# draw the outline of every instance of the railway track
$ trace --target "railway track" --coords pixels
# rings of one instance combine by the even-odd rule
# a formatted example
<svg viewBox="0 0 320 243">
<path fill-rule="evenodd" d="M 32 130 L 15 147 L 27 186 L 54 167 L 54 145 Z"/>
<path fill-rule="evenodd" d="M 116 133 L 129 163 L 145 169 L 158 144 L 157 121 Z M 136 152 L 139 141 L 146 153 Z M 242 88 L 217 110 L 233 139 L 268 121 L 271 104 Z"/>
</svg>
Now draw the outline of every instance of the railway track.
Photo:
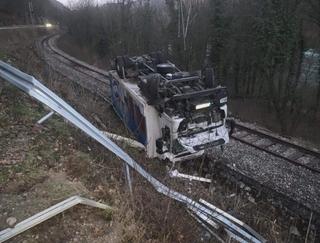
<svg viewBox="0 0 320 243">
<path fill-rule="evenodd" d="M 285 160 L 296 166 L 299 166 L 309 170 L 315 173 L 320 173 L 320 153 L 318 152 L 284 140 L 260 131 L 238 124 L 235 124 L 235 132 L 231 137 L 236 140 L 277 157 Z M 110 92 L 110 76 L 108 72 L 97 68 L 72 57 L 55 47 L 55 42 L 59 35 L 52 35 L 45 38 L 41 41 L 41 45 L 47 50 L 53 53 L 58 62 L 60 62 L 72 69 L 76 69 L 80 73 L 87 77 L 91 82 L 78 82 L 82 87 L 97 95 L 106 101 L 110 102 L 109 96 Z"/>
<path fill-rule="evenodd" d="M 235 132 L 231 137 L 236 140 L 277 157 L 285 160 L 296 166 L 299 166 L 309 170 L 315 173 L 320 173 L 320 153 L 318 152 L 273 136 L 236 123 L 235 126 Z M 108 72 L 97 68 L 72 57 L 55 47 L 55 42 L 59 35 L 52 35 L 45 38 L 41 41 L 41 45 L 47 50 L 53 53 L 58 62 L 60 62 L 72 69 L 76 69 L 80 73 L 87 77 L 91 82 L 78 82 L 82 87 L 90 91 L 91 93 L 96 94 L 103 99 L 110 102 L 109 96 L 110 92 L 110 76 Z"/>
<path fill-rule="evenodd" d="M 41 40 L 41 46 L 47 51 L 51 53 L 50 56 L 55 58 L 57 62 L 62 64 L 71 69 L 78 71 L 84 78 L 77 79 L 77 83 L 83 88 L 98 96 L 106 101 L 110 102 L 109 96 L 110 94 L 110 76 L 108 72 L 95 67 L 90 65 L 75 58 L 60 50 L 55 46 L 55 40 L 60 36 L 56 34 L 48 36 Z M 60 71 L 59 73 L 66 77 L 69 75 Z"/>
<path fill-rule="evenodd" d="M 237 123 L 235 126 L 235 131 L 231 137 L 236 140 L 277 157 L 285 160 L 296 166 L 299 166 L 309 170 L 315 173 L 320 173 L 320 153 L 316 151 L 284 140 L 266 133 L 241 125 Z"/>
</svg>

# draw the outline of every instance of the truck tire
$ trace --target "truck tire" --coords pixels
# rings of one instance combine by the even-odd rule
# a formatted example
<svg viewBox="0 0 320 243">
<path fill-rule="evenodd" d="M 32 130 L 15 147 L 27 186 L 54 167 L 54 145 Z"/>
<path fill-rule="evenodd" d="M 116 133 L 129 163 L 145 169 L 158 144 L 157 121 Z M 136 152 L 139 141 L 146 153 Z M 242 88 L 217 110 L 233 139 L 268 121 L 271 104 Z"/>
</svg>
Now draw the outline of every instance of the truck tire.
<svg viewBox="0 0 320 243">
<path fill-rule="evenodd" d="M 171 73 L 171 74 L 175 72 L 175 66 L 169 63 L 161 63 L 163 64 L 159 64 L 155 67 L 157 67 L 157 72 L 162 75 L 164 76 L 169 73 Z"/>
</svg>

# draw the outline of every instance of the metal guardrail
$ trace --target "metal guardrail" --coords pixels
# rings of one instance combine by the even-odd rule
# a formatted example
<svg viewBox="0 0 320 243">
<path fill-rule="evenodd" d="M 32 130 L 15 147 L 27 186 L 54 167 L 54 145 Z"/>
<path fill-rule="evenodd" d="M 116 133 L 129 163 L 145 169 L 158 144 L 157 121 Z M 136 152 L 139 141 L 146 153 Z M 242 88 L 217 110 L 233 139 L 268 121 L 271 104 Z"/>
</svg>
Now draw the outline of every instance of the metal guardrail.
<svg viewBox="0 0 320 243">
<path fill-rule="evenodd" d="M 113 211 L 113 208 L 107 205 L 85 198 L 78 196 L 73 196 L 65 200 L 28 218 L 19 223 L 12 228 L 8 228 L 0 232 L 0 243 L 10 239 L 19 234 L 57 215 L 67 210 L 76 205 L 81 204 L 102 209 L 107 210 Z"/>
<path fill-rule="evenodd" d="M 242 222 L 234 219 L 233 217 L 227 217 L 227 213 L 214 207 L 208 207 L 202 203 L 199 203 L 191 199 L 186 196 L 171 189 L 163 184 L 151 175 L 118 146 L 104 135 L 102 132 L 95 127 L 87 120 L 63 100 L 33 77 L 20 71 L 4 62 L 0 61 L 0 77 L 1 77 L 19 88 L 42 103 L 46 105 L 58 114 L 59 114 L 99 143 L 122 159 L 127 164 L 147 180 L 158 192 L 186 205 L 188 209 L 192 211 L 204 223 L 209 224 L 212 220 L 222 226 L 230 236 L 241 242 L 252 242 L 257 243 L 266 242 L 266 240 L 248 226 Z"/>
</svg>

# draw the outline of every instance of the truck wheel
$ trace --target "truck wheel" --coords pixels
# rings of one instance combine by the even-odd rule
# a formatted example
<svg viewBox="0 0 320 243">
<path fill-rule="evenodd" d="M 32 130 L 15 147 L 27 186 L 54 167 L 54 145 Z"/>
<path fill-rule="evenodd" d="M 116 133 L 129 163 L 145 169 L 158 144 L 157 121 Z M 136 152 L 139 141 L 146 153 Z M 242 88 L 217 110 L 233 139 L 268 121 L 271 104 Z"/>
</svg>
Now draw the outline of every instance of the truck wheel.
<svg viewBox="0 0 320 243">
<path fill-rule="evenodd" d="M 175 69 L 175 66 L 171 65 L 173 64 L 165 63 L 161 63 L 163 64 L 159 64 L 156 66 L 157 70 L 157 74 L 158 73 L 164 76 L 169 73 L 172 73 L 170 74 L 174 73 Z"/>
</svg>

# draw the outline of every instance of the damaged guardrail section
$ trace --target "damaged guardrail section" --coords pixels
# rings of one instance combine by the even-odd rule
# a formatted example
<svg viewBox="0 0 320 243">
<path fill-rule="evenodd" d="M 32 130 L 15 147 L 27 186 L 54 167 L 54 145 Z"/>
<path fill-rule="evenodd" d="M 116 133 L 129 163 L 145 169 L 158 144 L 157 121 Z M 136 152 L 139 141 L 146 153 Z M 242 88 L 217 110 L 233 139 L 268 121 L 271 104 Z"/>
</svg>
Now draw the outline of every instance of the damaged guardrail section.
<svg viewBox="0 0 320 243">
<path fill-rule="evenodd" d="M 197 202 L 180 193 L 173 190 L 163 184 L 151 175 L 118 146 L 108 138 L 99 130 L 95 127 L 87 120 L 64 101 L 51 91 L 33 77 L 24 73 L 1 61 L 0 62 L 0 77 L 6 80 L 16 86 L 47 106 L 87 134 L 119 157 L 128 165 L 141 175 L 159 192 L 169 197 L 186 205 L 189 210 L 194 213 L 199 220 L 208 226 L 212 220 L 224 228 L 228 235 L 241 242 L 253 242 L 255 243 L 266 242 L 266 240 L 244 223 L 235 219 L 226 213 L 212 205 L 209 207 L 207 203 Z"/>
<path fill-rule="evenodd" d="M 114 210 L 110 206 L 85 198 L 78 196 L 73 196 L 36 214 L 31 217 L 24 220 L 16 225 L 12 228 L 8 228 L 0 232 L 0 243 L 10 239 L 15 236 L 41 223 L 67 210 L 76 205 L 81 204 L 102 209 L 107 210 Z"/>
</svg>

